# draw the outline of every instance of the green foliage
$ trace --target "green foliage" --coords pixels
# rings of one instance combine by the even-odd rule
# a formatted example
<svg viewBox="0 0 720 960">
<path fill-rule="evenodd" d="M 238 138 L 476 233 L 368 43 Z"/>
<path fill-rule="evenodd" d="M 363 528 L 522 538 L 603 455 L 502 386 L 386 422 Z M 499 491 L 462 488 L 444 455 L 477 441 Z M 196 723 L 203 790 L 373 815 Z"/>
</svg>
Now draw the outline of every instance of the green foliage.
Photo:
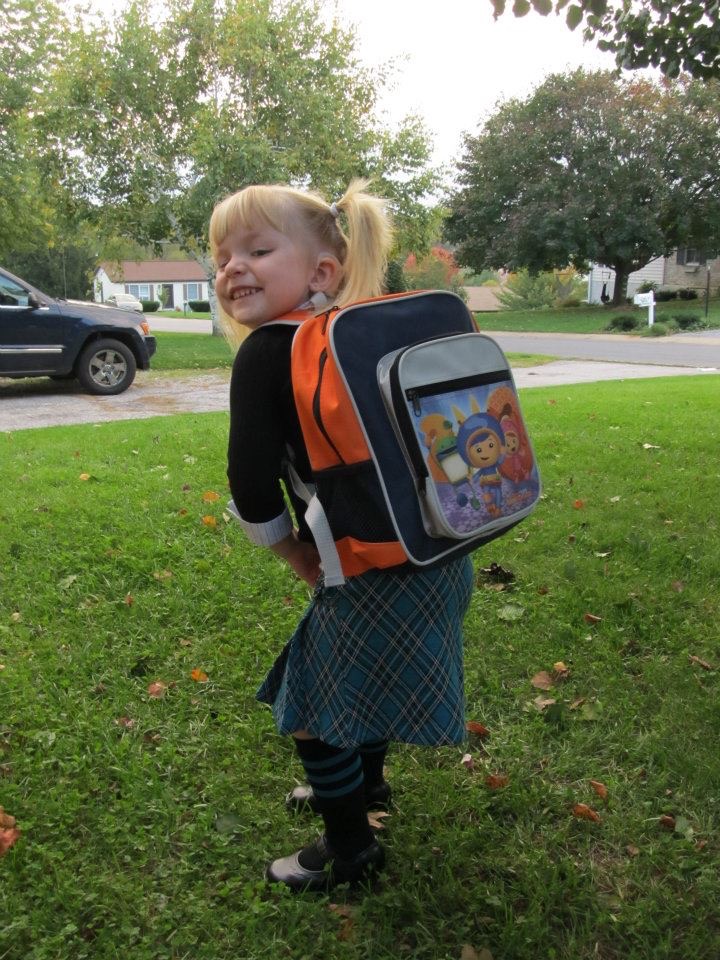
<svg viewBox="0 0 720 960">
<path fill-rule="evenodd" d="M 624 331 L 628 331 L 636 329 L 641 325 L 642 321 L 634 314 L 621 314 L 612 317 L 605 328 L 609 331 L 614 331 L 619 330 Z"/>
<path fill-rule="evenodd" d="M 615 53 L 618 67 L 626 69 L 657 67 L 668 77 L 675 78 L 683 71 L 698 79 L 720 78 L 720 19 L 716 0 L 639 0 L 632 3 L 628 0 L 573 0 L 532 0 L 532 7 L 543 16 L 566 9 L 566 22 L 571 31 L 583 25 L 585 39 L 595 39 L 600 49 Z M 513 11 L 516 16 L 524 16 L 531 8 L 530 0 L 514 0 Z M 498 17 L 504 12 L 507 0 L 490 0 Z"/>
<path fill-rule="evenodd" d="M 649 281 L 645 281 L 637 287 L 637 292 L 640 293 L 654 292 L 657 291 L 657 284 L 653 282 Z"/>
<path fill-rule="evenodd" d="M 94 245 L 63 245 L 8 252 L 3 261 L 3 266 L 50 296 L 86 300 L 93 300 L 93 279 L 96 262 Z"/>
<path fill-rule="evenodd" d="M 523 266 L 535 272 L 571 264 L 581 271 L 588 260 L 610 266 L 616 271 L 615 304 L 624 302 L 628 275 L 669 249 L 689 243 L 691 237 L 710 249 L 720 240 L 720 158 L 715 135 L 720 104 L 720 82 L 666 82 L 660 85 L 646 79 L 622 79 L 609 73 L 580 71 L 548 77 L 526 100 L 512 99 L 500 105 L 477 136 L 467 136 L 456 189 L 450 199 L 445 235 L 455 246 L 460 264 L 476 270 L 504 267 L 513 270 Z"/>
<path fill-rule="evenodd" d="M 641 336 L 650 337 L 663 337 L 671 332 L 671 327 L 669 324 L 662 322 L 656 322 L 649 326 L 644 326 L 640 332 Z"/>
<path fill-rule="evenodd" d="M 204 300 L 192 300 L 188 301 L 188 305 L 191 311 L 197 312 L 206 313 L 210 312 L 210 305 L 208 301 Z"/>
<path fill-rule="evenodd" d="M 656 290 L 654 298 L 656 302 L 668 302 L 677 299 L 677 290 L 661 290 Z"/>
<path fill-rule="evenodd" d="M 388 262 L 385 279 L 385 289 L 388 294 L 401 293 L 407 290 L 407 283 L 404 272 L 402 263 L 398 260 L 391 260 Z"/>
<path fill-rule="evenodd" d="M 158 311 L 161 305 L 158 301 L 152 300 L 140 300 L 144 313 L 150 313 Z"/>
<path fill-rule="evenodd" d="M 526 269 L 521 269 L 511 274 L 502 289 L 498 294 L 498 299 L 504 309 L 513 310 L 534 310 L 553 306 L 574 307 L 580 305 L 580 299 L 571 295 L 578 284 L 577 273 L 573 270 L 532 273 Z"/>
<path fill-rule="evenodd" d="M 688 288 L 682 288 L 677 291 L 677 298 L 681 300 L 689 301 L 690 300 L 698 299 L 698 294 L 697 290 Z"/>
</svg>

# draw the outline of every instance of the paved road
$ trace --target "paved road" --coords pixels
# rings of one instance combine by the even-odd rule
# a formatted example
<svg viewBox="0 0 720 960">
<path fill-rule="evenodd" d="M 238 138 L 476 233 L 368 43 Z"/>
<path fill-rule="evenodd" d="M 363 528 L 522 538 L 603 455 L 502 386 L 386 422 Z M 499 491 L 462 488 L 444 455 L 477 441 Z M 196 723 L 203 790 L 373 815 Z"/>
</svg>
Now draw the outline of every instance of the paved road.
<svg viewBox="0 0 720 960">
<path fill-rule="evenodd" d="M 640 338 L 635 336 L 590 334 L 569 336 L 555 333 L 534 334 L 522 333 L 488 332 L 505 351 L 549 355 L 566 358 L 610 361 L 618 363 L 635 363 L 693 367 L 702 369 L 715 368 L 720 371 L 720 329 L 660 338 Z"/>
</svg>

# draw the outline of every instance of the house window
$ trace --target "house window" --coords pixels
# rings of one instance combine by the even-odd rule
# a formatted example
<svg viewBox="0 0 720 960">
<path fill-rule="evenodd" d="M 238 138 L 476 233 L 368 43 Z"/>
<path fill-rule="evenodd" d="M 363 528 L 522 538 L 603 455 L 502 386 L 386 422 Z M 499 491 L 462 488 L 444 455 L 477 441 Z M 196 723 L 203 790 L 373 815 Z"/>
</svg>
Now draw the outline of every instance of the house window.
<svg viewBox="0 0 720 960">
<path fill-rule="evenodd" d="M 152 300 L 151 284 L 126 284 L 126 292 L 133 295 L 140 300 Z"/>
<path fill-rule="evenodd" d="M 186 301 L 195 300 L 203 300 L 202 291 L 202 283 L 188 283 L 184 285 L 184 295 L 183 299 Z"/>
<path fill-rule="evenodd" d="M 702 265 L 706 264 L 707 257 L 705 253 L 698 249 L 692 248 L 678 248 L 676 254 L 676 261 L 678 265 Z"/>
</svg>

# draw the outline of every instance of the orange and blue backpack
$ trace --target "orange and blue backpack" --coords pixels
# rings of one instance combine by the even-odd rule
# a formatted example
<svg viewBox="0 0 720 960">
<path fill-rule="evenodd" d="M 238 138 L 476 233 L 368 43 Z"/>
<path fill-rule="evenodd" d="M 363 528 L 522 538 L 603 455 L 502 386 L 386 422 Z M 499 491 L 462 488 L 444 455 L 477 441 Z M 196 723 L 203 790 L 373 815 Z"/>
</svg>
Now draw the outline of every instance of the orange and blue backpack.
<svg viewBox="0 0 720 960">
<path fill-rule="evenodd" d="M 446 291 L 424 291 L 382 297 L 345 306 L 301 321 L 293 339 L 291 369 L 294 397 L 313 472 L 314 490 L 307 489 L 295 474 L 292 484 L 309 505 L 305 516 L 320 552 L 326 586 L 372 569 L 407 564 L 423 569 L 469 552 L 510 529 L 532 511 L 540 496 L 540 478 L 509 365 L 496 342 L 478 331 L 469 310 L 459 297 Z"/>
</svg>

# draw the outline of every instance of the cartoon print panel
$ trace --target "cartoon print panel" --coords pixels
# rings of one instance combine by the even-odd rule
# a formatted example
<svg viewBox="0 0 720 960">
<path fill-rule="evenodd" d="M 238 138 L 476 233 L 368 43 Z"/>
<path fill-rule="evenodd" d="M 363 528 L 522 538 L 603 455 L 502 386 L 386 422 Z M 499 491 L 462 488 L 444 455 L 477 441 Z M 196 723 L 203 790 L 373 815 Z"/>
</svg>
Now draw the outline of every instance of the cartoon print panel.
<svg viewBox="0 0 720 960">
<path fill-rule="evenodd" d="M 512 383 L 504 381 L 448 393 L 420 398 L 413 415 L 418 440 L 425 454 L 430 478 L 434 485 L 441 513 L 449 526 L 461 536 L 470 534 L 486 524 L 508 518 L 529 508 L 539 496 L 539 477 Z"/>
</svg>

